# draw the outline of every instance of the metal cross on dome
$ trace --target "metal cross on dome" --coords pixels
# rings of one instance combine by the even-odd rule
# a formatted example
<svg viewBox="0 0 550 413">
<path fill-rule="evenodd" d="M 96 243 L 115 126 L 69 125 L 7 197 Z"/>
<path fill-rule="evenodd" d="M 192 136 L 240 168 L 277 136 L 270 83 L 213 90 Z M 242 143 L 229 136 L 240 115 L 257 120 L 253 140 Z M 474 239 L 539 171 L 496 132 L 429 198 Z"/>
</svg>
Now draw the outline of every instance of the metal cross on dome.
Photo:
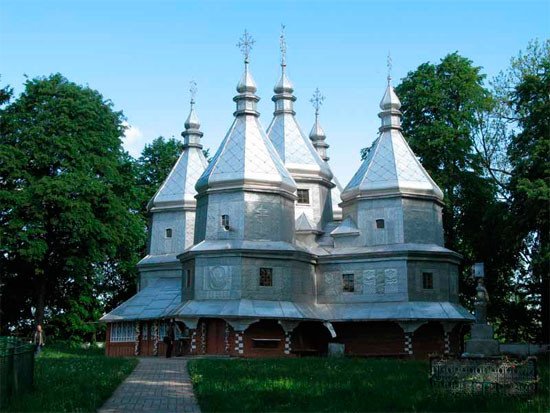
<svg viewBox="0 0 550 413">
<path fill-rule="evenodd" d="M 280 44 L 281 58 L 281 64 L 282 66 L 286 66 L 286 54 L 287 48 L 285 36 L 285 25 L 281 24 Z"/>
<path fill-rule="evenodd" d="M 239 47 L 245 58 L 245 63 L 248 63 L 249 59 L 249 55 L 252 48 L 255 43 L 255 40 L 251 37 L 246 29 L 245 30 L 243 36 L 242 36 L 237 44 L 237 47 Z"/>
<path fill-rule="evenodd" d="M 310 101 L 315 109 L 315 116 L 317 117 L 319 113 L 319 109 L 322 105 L 325 98 L 321 93 L 318 87 L 316 89 Z"/>
<path fill-rule="evenodd" d="M 388 52 L 387 61 L 387 66 L 388 72 L 387 77 L 388 85 L 390 85 L 391 81 L 392 60 L 390 52 Z"/>
<path fill-rule="evenodd" d="M 192 106 L 193 105 L 195 104 L 195 97 L 197 93 L 197 84 L 194 80 L 190 81 L 190 87 L 189 89 L 191 100 L 190 102 Z"/>
</svg>

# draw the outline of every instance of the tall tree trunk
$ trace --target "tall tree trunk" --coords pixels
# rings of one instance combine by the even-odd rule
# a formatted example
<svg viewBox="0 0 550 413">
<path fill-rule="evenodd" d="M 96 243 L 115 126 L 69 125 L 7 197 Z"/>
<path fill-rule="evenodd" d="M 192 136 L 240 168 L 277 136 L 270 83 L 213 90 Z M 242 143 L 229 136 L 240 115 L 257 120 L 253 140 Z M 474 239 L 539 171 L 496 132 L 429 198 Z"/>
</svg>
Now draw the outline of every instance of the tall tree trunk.
<svg viewBox="0 0 550 413">
<path fill-rule="evenodd" d="M 38 278 L 36 292 L 36 307 L 35 320 L 35 324 L 43 324 L 44 318 L 45 303 L 46 293 L 46 283 L 45 274 L 40 274 Z"/>
<path fill-rule="evenodd" d="M 547 273 L 542 275 L 542 281 L 541 285 L 542 289 L 541 293 L 542 329 L 542 343 L 546 344 L 550 343 L 550 277 Z"/>
</svg>

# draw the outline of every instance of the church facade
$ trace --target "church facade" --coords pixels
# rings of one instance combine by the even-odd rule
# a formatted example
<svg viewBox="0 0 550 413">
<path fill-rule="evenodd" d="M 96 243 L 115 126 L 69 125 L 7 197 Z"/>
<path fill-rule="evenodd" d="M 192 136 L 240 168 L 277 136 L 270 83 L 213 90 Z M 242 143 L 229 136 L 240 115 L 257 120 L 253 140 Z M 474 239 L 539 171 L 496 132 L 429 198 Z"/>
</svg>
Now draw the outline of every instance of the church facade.
<svg viewBox="0 0 550 413">
<path fill-rule="evenodd" d="M 281 74 L 272 98 L 275 108 L 270 126 L 265 131 L 258 119 L 256 87 L 249 66 L 246 32 L 244 73 L 238 84 L 233 122 L 210 163 L 202 153 L 200 124 L 191 99 L 191 110 L 185 124 L 183 152 L 167 178 L 148 205 L 151 218 L 148 255 L 139 262 L 139 290 L 137 294 L 102 318 L 107 325 L 107 355 L 162 355 L 168 320 L 176 320 L 177 353 L 187 355 L 217 354 L 243 357 L 321 355 L 334 350 L 357 356 L 427 357 L 428 353 L 461 353 L 464 328 L 474 317 L 458 303 L 458 271 L 461 255 L 444 247 L 442 220 L 443 194 L 412 152 L 401 132 L 401 105 L 389 80 L 380 105 L 381 130 L 362 165 L 344 189 L 330 169 L 325 132 L 320 126 L 318 112 L 320 100 L 317 93 L 315 122 L 308 137 L 302 131 L 294 115 L 294 88 L 287 75 L 283 52 Z"/>
</svg>

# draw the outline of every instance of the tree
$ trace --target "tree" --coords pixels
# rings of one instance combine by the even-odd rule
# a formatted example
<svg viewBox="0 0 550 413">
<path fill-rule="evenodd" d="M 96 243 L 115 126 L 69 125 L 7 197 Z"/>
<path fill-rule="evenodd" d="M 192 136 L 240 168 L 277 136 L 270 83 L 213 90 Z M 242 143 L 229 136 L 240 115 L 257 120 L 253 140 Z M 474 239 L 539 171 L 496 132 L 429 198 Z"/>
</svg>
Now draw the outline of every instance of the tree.
<svg viewBox="0 0 550 413">
<path fill-rule="evenodd" d="M 113 104 L 94 90 L 70 82 L 59 73 L 47 77 L 27 80 L 23 94 L 0 111 L 0 264 L 4 286 L 2 308 L 4 315 L 3 328 L 15 329 L 33 318 L 31 308 L 35 308 L 34 320 L 38 323 L 47 321 L 60 330 L 79 337 L 96 329 L 89 322 L 97 320 L 103 309 L 104 301 L 113 293 L 107 287 L 115 278 L 127 280 L 135 276 L 134 265 L 138 257 L 137 253 L 145 238 L 144 224 L 140 216 L 135 179 L 135 168 L 130 157 L 122 150 L 123 114 L 113 110 Z"/>
<path fill-rule="evenodd" d="M 546 343 L 550 342 L 550 222 L 550 108 L 550 40 L 544 43 L 531 42 L 525 54 L 520 53 L 519 58 L 512 60 L 512 65 L 505 78 L 516 82 L 508 85 L 508 93 L 503 94 L 507 99 L 518 129 L 512 138 L 508 150 L 512 173 L 510 182 L 511 206 L 524 243 L 525 263 L 528 267 L 526 287 L 528 291 L 527 296 L 533 305 L 539 308 L 540 329 L 536 339 Z"/>
</svg>

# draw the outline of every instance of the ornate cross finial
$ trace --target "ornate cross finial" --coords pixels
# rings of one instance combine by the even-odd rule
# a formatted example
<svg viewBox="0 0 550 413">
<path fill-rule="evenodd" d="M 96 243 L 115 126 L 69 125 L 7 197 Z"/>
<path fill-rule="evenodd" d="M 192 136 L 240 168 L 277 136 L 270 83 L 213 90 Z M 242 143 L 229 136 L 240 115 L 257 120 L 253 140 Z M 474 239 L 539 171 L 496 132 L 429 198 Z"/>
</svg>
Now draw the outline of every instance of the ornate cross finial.
<svg viewBox="0 0 550 413">
<path fill-rule="evenodd" d="M 190 101 L 191 107 L 192 105 L 192 108 L 195 103 L 195 97 L 197 93 L 197 84 L 194 80 L 190 81 L 190 86 L 189 90 L 191 99 Z"/>
<path fill-rule="evenodd" d="M 249 59 L 249 55 L 252 48 L 255 43 L 255 41 L 249 34 L 245 28 L 245 30 L 243 36 L 242 36 L 237 44 L 237 45 L 241 50 L 245 59 L 245 63 L 248 63 Z"/>
<path fill-rule="evenodd" d="M 388 72 L 387 77 L 388 85 L 392 84 L 391 83 L 391 80 L 392 60 L 390 52 L 388 52 L 387 61 L 387 66 Z"/>
<path fill-rule="evenodd" d="M 321 93 L 319 89 L 317 87 L 310 101 L 315 109 L 315 115 L 317 119 L 319 113 L 319 109 L 322 105 L 325 98 Z"/>
<path fill-rule="evenodd" d="M 284 68 L 286 65 L 286 52 L 287 48 L 285 36 L 285 25 L 281 24 L 280 44 L 281 58 L 281 66 Z"/>
</svg>

